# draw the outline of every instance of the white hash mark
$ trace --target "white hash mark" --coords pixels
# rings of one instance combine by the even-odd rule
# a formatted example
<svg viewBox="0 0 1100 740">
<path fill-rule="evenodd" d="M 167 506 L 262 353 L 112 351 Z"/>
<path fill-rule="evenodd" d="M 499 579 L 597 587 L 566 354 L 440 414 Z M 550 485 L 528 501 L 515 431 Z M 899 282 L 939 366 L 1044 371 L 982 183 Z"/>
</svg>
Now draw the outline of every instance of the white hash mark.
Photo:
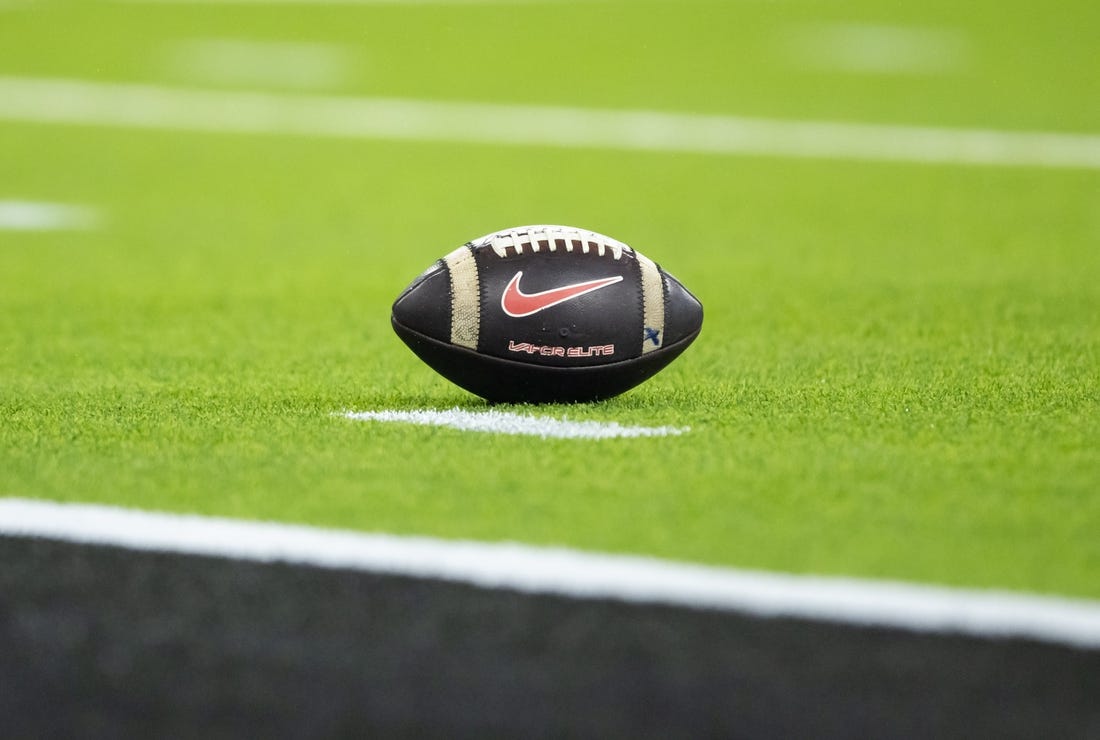
<svg viewBox="0 0 1100 740">
<path fill-rule="evenodd" d="M 675 436 L 691 431 L 689 427 L 660 426 L 656 427 L 625 426 L 615 422 L 580 421 L 536 415 L 527 415 L 497 410 L 470 411 L 455 408 L 448 410 L 420 410 L 404 411 L 394 410 L 343 412 L 346 418 L 363 421 L 390 422 L 443 427 L 464 431 L 568 439 L 597 439 Z"/>
</svg>

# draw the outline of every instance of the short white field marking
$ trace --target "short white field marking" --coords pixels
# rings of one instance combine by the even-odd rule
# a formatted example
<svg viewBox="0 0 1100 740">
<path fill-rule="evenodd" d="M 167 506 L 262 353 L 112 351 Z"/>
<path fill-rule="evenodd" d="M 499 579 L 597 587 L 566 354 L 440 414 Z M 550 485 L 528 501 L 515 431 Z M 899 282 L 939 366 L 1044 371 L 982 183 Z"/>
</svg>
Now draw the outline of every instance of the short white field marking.
<svg viewBox="0 0 1100 740">
<path fill-rule="evenodd" d="M 436 5 L 440 6 L 453 5 L 529 5 L 571 2 L 578 2 L 583 0 L 112 0 L 118 3 L 159 5 L 182 4 L 209 5 L 362 5 L 422 5 L 427 6 Z M 587 2 L 605 2 L 608 0 L 587 0 Z"/>
<path fill-rule="evenodd" d="M 0 534 L 113 546 L 132 549 L 359 570 L 464 583 L 484 588 L 555 594 L 582 599 L 607 599 L 731 611 L 767 617 L 785 617 L 928 632 L 959 633 L 989 638 L 1019 637 L 1100 650 L 1100 602 L 993 591 L 968 590 L 890 582 L 747 571 L 644 558 L 505 543 L 486 543 L 359 533 L 291 525 L 137 511 L 105 506 L 0 498 Z"/>
<path fill-rule="evenodd" d="M 196 82 L 245 86 L 292 88 L 300 90 L 334 88 L 346 84 L 353 78 L 354 59 L 351 50 L 331 44 L 208 38 L 177 41 L 164 50 L 164 64 L 169 75 L 175 78 Z"/>
<path fill-rule="evenodd" d="M 344 412 L 346 418 L 364 421 L 387 422 L 444 427 L 464 431 L 550 438 L 591 440 L 602 439 L 674 436 L 689 432 L 689 427 L 662 427 L 624 426 L 614 422 L 578 421 L 535 415 L 527 415 L 491 409 L 484 411 L 468 411 L 454 408 L 449 410 L 419 410 L 407 411 L 385 410 L 380 411 Z"/>
<path fill-rule="evenodd" d="M 40 78 L 0 77 L 0 120 L 51 124 L 90 125 L 180 131 L 269 134 L 413 141 L 463 142 L 496 145 L 611 149 L 710 154 L 954 164 L 1100 169 L 1100 135 L 955 129 L 827 122 L 789 121 L 727 116 L 536 106 L 273 94 L 181 89 L 146 85 Z"/>
<path fill-rule="evenodd" d="M 96 209 L 87 206 L 23 200 L 0 200 L 0 230 L 23 231 L 78 230 L 95 228 L 101 223 L 102 217 Z"/>
<path fill-rule="evenodd" d="M 787 53 L 798 65 L 810 68 L 864 74 L 891 75 L 921 75 L 946 73 L 964 68 L 969 62 L 971 51 L 967 38 L 960 30 L 865 24 L 837 24 L 808 25 L 789 32 L 783 40 Z"/>
</svg>

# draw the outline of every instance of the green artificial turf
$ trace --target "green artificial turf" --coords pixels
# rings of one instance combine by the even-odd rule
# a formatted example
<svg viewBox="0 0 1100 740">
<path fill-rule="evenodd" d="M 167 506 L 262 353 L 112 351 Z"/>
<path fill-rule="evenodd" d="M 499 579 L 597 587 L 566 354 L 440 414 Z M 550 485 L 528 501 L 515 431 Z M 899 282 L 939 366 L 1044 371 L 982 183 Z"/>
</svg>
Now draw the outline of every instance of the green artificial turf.
<svg viewBox="0 0 1100 740">
<path fill-rule="evenodd" d="M 404 533 L 556 544 L 757 568 L 884 577 L 1100 597 L 1100 171 L 938 166 L 161 132 L 0 122 L 0 198 L 84 203 L 102 210 L 104 225 L 88 231 L 0 232 L 0 495 L 97 502 Z M 0 10 L 0 74 L 178 83 L 160 64 L 157 50 L 173 38 L 244 37 L 340 42 L 361 52 L 359 76 L 340 93 L 658 109 L 926 124 L 1095 131 L 1100 127 L 1097 81 L 1077 63 L 1094 44 L 1080 18 L 991 3 L 885 10 L 857 3 L 607 3 L 515 6 L 233 7 L 45 3 Z M 486 407 L 421 365 L 389 328 L 389 304 L 412 278 L 449 249 L 489 230 L 527 223 L 567 223 L 609 233 L 654 258 L 698 295 L 707 309 L 703 335 L 685 355 L 652 381 L 605 404 L 520 410 L 571 418 L 692 427 L 684 437 L 598 441 L 546 440 L 347 421 L 338 410 Z M 776 61 L 773 40 L 787 29 L 837 20 L 963 29 L 972 60 L 958 73 L 891 76 L 801 70 Z M 539 57 L 540 27 L 577 34 L 560 66 Z"/>
</svg>

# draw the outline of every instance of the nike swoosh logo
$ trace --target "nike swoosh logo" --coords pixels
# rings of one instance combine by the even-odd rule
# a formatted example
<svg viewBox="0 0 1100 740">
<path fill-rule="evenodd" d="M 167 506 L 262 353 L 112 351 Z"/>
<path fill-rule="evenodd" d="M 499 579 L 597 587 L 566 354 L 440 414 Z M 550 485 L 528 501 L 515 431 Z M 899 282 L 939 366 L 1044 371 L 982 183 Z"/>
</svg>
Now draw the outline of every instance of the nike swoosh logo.
<svg viewBox="0 0 1100 740">
<path fill-rule="evenodd" d="M 524 293 L 518 286 L 524 272 L 520 271 L 509 281 L 501 297 L 501 307 L 507 315 L 518 318 L 529 316 L 556 305 L 619 282 L 623 280 L 623 276 L 617 276 L 586 281 L 530 294 Z"/>
</svg>

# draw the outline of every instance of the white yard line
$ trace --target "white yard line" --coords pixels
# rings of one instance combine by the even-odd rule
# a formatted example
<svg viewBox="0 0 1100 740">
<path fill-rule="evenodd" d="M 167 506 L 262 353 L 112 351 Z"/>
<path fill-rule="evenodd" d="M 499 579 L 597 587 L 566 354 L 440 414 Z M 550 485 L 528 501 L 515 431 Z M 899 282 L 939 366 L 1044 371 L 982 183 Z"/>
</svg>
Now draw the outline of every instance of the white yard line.
<svg viewBox="0 0 1100 740">
<path fill-rule="evenodd" d="M 569 439 L 594 440 L 599 439 L 653 437 L 680 435 L 690 430 L 686 427 L 661 426 L 657 427 L 624 426 L 614 422 L 581 421 L 507 412 L 493 409 L 484 411 L 468 411 L 455 408 L 448 410 L 423 410 L 401 411 L 389 410 L 354 412 L 350 411 L 343 414 L 346 418 L 363 421 L 385 422 L 446 427 L 463 431 Z"/>
<path fill-rule="evenodd" d="M 413 5 L 436 6 L 457 5 L 526 5 L 586 2 L 592 3 L 607 2 L 607 0 L 111 0 L 117 3 L 158 5 L 184 4 L 205 5 L 373 5 Z"/>
<path fill-rule="evenodd" d="M 231 92 L 61 79 L 0 77 L 0 120 L 50 124 L 89 125 L 180 131 L 249 133 L 417 141 L 463 142 L 499 145 L 610 149 L 710 154 L 954 164 L 1100 169 L 1100 135 L 939 128 L 827 122 L 789 121 L 727 116 L 537 106 Z"/>
<path fill-rule="evenodd" d="M 319 567 L 351 569 L 472 584 L 478 587 L 555 594 L 584 599 L 608 599 L 732 611 L 768 617 L 786 617 L 926 632 L 959 633 L 989 638 L 1019 637 L 1100 650 L 1100 602 L 1002 592 L 957 589 L 879 581 L 792 575 L 719 568 L 638 557 L 589 553 L 557 548 L 358 533 L 301 526 L 147 512 L 104 506 L 0 498 L 0 534 L 265 562 L 289 562 Z"/>
<path fill-rule="evenodd" d="M 102 222 L 101 214 L 95 209 L 87 206 L 47 202 L 22 200 L 0 200 L 0 231 L 34 231 L 81 230 L 94 228 Z"/>
<path fill-rule="evenodd" d="M 963 32 L 952 29 L 849 23 L 824 23 L 789 29 L 784 38 L 784 46 L 789 57 L 801 67 L 847 73 L 882 75 L 929 75 L 953 72 L 968 66 L 971 55 L 971 44 Z"/>
<path fill-rule="evenodd" d="M 258 87 L 269 87 L 302 90 L 332 89 L 347 84 L 354 76 L 356 58 L 351 48 L 333 44 L 308 42 L 262 41 L 226 38 L 192 38 L 169 43 L 162 51 L 165 72 L 173 78 L 191 82 Z"/>
</svg>

